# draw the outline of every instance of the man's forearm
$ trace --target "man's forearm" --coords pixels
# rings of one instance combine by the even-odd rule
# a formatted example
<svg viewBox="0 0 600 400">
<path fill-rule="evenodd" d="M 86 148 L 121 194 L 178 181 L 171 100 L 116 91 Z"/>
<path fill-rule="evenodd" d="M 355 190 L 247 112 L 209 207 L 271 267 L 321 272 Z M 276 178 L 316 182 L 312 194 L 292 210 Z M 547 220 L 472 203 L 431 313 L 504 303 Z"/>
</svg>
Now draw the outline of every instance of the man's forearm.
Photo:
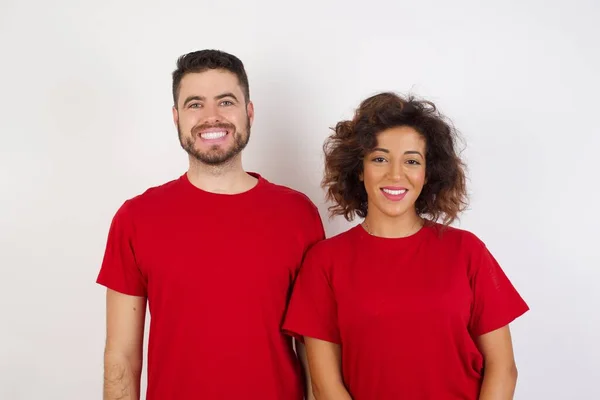
<svg viewBox="0 0 600 400">
<path fill-rule="evenodd" d="M 517 371 L 515 365 L 486 365 L 484 372 L 484 376 L 480 393 L 480 400 L 513 400 L 517 378 Z"/>
<path fill-rule="evenodd" d="M 139 400 L 140 396 L 140 384 L 142 364 L 141 360 L 134 362 L 130 361 L 127 357 L 118 354 L 110 353 L 105 353 L 104 362 L 104 375 L 103 400 Z"/>
</svg>

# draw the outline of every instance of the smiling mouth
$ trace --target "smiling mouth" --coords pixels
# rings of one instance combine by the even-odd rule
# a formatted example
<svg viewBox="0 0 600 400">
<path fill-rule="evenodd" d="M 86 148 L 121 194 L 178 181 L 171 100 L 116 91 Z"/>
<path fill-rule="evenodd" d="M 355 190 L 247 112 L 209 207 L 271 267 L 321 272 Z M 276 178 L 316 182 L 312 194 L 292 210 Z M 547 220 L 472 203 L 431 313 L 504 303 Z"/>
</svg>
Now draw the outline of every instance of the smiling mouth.
<svg viewBox="0 0 600 400">
<path fill-rule="evenodd" d="M 405 194 L 407 191 L 407 189 L 394 189 L 382 188 L 381 190 L 385 193 L 386 193 L 393 196 L 397 196 Z"/>
<path fill-rule="evenodd" d="M 228 134 L 228 131 L 223 129 L 219 129 L 217 130 L 207 130 L 202 132 L 201 131 L 199 136 L 204 140 L 216 140 L 220 139 L 224 137 Z"/>
</svg>

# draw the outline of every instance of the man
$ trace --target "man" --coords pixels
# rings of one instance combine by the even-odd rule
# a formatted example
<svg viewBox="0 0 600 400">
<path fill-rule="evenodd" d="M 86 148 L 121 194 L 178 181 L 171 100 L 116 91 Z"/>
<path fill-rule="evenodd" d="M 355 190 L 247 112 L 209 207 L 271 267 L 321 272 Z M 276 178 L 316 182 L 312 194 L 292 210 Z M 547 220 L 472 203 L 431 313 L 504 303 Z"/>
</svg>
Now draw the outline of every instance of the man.
<svg viewBox="0 0 600 400">
<path fill-rule="evenodd" d="M 104 399 L 139 399 L 145 312 L 148 303 L 151 316 L 149 338 L 147 400 L 229 399 L 298 400 L 304 398 L 303 372 L 290 339 L 280 329 L 293 282 L 306 250 L 325 236 L 317 208 L 306 196 L 291 189 L 271 183 L 257 173 L 245 172 L 242 166 L 242 152 L 249 140 L 254 114 L 245 67 L 237 57 L 217 50 L 203 50 L 180 57 L 173 75 L 173 120 L 178 130 L 180 143 L 189 156 L 189 169 L 178 178 L 125 201 L 114 216 L 97 282 L 107 287 L 107 335 L 105 353 Z"/>
</svg>

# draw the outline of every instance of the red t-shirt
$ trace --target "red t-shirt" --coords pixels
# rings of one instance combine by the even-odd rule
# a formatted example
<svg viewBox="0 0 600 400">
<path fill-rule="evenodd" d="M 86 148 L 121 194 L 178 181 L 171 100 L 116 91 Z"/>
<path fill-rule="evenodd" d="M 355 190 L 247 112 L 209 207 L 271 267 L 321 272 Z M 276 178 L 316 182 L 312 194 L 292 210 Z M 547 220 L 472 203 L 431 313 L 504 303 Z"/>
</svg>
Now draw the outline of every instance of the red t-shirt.
<svg viewBox="0 0 600 400">
<path fill-rule="evenodd" d="M 325 236 L 317 208 L 306 196 L 294 190 L 271 183 L 257 174 L 258 184 L 247 192 L 235 195 L 215 194 L 203 191 L 192 185 L 185 174 L 179 178 L 126 201 L 115 215 L 110 228 L 105 255 L 97 281 L 101 285 L 129 295 L 147 296 L 151 318 L 149 335 L 147 400 L 192 399 L 224 399 L 299 400 L 303 398 L 302 369 L 293 350 L 291 338 L 281 332 L 281 328 L 292 285 L 307 249 Z"/>
<path fill-rule="evenodd" d="M 316 244 L 308 253 L 296 281 L 283 328 L 286 332 L 340 344 L 342 353 L 342 372 L 346 386 L 354 400 L 395 400 L 400 399 L 469 400 L 478 398 L 482 377 L 483 358 L 473 341 L 474 337 L 504 326 L 529 309 L 484 244 L 472 233 L 450 227 L 440 235 L 437 225 L 424 227 L 412 236 L 396 239 L 381 238 L 369 235 L 359 224 L 348 231 Z"/>
</svg>

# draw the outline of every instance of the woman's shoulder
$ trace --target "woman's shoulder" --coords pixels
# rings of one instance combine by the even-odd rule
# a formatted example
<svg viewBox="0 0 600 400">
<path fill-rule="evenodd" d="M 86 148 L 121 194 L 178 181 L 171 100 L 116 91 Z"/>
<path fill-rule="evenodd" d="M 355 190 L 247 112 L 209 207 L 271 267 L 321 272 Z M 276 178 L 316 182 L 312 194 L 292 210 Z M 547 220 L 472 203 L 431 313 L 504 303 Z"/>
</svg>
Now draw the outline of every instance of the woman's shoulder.
<svg viewBox="0 0 600 400">
<path fill-rule="evenodd" d="M 345 251 L 348 247 L 352 247 L 356 239 L 357 229 L 363 229 L 358 225 L 337 233 L 318 242 L 311 248 L 310 252 L 317 252 L 320 254 L 336 254 Z"/>
<path fill-rule="evenodd" d="M 434 240 L 446 245 L 450 245 L 454 247 L 463 248 L 465 247 L 470 248 L 476 248 L 485 246 L 482 239 L 470 230 L 453 226 L 447 226 L 437 223 L 433 223 L 426 226 L 431 232 L 430 237 Z"/>
</svg>

